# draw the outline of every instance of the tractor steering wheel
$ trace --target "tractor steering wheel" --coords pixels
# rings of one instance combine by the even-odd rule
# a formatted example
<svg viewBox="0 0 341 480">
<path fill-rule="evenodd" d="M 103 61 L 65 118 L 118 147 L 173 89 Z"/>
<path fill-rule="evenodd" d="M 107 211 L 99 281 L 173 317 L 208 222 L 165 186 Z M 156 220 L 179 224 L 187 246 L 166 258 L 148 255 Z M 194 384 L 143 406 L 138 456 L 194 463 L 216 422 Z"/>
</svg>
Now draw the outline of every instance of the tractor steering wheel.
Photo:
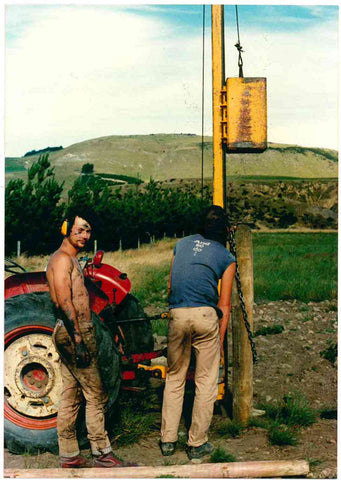
<svg viewBox="0 0 341 480">
<path fill-rule="evenodd" d="M 5 271 L 7 272 L 17 274 L 15 273 L 27 272 L 27 270 L 23 267 L 14 261 L 9 259 L 5 258 Z"/>
</svg>

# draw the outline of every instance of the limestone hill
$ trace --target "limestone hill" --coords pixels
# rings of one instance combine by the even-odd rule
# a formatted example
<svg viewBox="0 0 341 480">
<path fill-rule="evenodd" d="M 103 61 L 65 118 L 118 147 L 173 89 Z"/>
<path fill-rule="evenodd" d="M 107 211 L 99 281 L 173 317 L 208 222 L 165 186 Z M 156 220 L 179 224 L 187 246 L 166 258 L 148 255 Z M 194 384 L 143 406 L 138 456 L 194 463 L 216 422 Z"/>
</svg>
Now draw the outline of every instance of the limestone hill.
<svg viewBox="0 0 341 480">
<path fill-rule="evenodd" d="M 202 144 L 200 136 L 189 134 L 152 134 L 148 135 L 110 136 L 87 140 L 50 153 L 50 160 L 55 169 L 57 180 L 65 180 L 65 189 L 69 188 L 80 173 L 83 164 L 88 163 L 94 164 L 95 173 L 126 175 L 138 177 L 145 181 L 152 177 L 156 180 L 164 180 L 174 178 L 199 178 L 201 174 L 201 152 Z M 292 145 L 269 143 L 269 147 L 264 153 L 250 154 L 227 154 L 227 171 L 228 177 L 244 176 L 249 177 L 261 176 L 271 177 L 326 178 L 338 177 L 338 153 L 334 150 L 304 147 Z M 6 158 L 6 181 L 12 178 L 26 178 L 26 170 L 38 156 L 34 155 L 29 157 L 11 158 Z M 212 175 L 212 137 L 204 137 L 204 176 L 209 179 Z"/>
</svg>

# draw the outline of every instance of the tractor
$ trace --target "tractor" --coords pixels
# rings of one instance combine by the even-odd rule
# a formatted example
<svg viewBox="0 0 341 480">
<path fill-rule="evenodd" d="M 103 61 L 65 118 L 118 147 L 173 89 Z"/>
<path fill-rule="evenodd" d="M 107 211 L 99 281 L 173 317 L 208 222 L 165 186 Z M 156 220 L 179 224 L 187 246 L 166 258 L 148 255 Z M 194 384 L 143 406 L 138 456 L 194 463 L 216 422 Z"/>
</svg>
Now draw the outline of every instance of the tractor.
<svg viewBox="0 0 341 480">
<path fill-rule="evenodd" d="M 5 445 L 11 453 L 34 452 L 41 450 L 57 451 L 57 433 L 56 428 L 58 407 L 61 390 L 60 360 L 52 341 L 52 335 L 56 321 L 55 313 L 48 289 L 48 285 L 45 272 L 27 272 L 19 265 L 12 261 L 6 261 L 5 267 L 6 271 L 12 273 L 5 281 L 5 308 L 4 433 Z M 131 283 L 126 274 L 103 262 L 103 251 L 98 251 L 93 258 L 83 258 L 81 263 L 83 268 L 85 282 L 89 295 L 91 309 L 110 331 L 121 353 L 120 368 L 121 389 L 138 390 L 140 374 L 158 377 L 165 377 L 165 366 L 154 367 L 150 365 L 152 359 L 165 355 L 165 349 L 155 350 L 151 322 L 136 298 L 130 293 Z M 111 410 L 114 404 L 115 397 L 111 402 Z"/>
</svg>

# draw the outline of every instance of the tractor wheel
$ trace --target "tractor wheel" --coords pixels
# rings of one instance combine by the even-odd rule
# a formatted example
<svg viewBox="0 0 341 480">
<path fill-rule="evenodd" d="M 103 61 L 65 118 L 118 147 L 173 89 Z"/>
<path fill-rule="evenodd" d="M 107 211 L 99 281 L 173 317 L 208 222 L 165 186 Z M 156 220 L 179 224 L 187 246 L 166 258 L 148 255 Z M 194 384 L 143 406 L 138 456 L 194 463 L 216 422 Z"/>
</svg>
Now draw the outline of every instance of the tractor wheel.
<svg viewBox="0 0 341 480">
<path fill-rule="evenodd" d="M 56 319 L 51 299 L 49 293 L 33 293 L 20 295 L 10 298 L 5 301 L 4 403 L 4 436 L 5 444 L 9 451 L 17 454 L 25 452 L 33 454 L 42 451 L 58 452 L 58 446 L 56 426 L 57 422 L 57 414 L 62 385 L 58 354 L 55 349 L 52 340 L 52 335 Z M 79 441 L 81 446 L 87 443 L 84 421 L 80 420 L 80 434 Z"/>
<path fill-rule="evenodd" d="M 55 318 L 51 301 L 48 295 L 35 293 L 15 296 L 5 301 L 5 307 L 4 402 L 4 427 L 5 443 L 10 452 L 15 453 L 29 452 L 34 453 L 41 450 L 57 451 L 57 437 L 56 428 L 58 404 L 61 391 L 61 379 L 59 365 L 59 358 L 51 339 L 55 323 Z"/>
</svg>

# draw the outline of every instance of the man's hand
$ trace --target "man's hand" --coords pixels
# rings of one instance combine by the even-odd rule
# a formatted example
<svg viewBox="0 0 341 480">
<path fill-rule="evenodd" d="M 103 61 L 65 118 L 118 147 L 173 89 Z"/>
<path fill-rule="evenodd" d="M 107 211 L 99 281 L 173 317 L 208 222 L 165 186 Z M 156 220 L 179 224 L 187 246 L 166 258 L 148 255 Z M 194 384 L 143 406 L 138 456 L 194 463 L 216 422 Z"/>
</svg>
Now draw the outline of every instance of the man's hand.
<svg viewBox="0 0 341 480">
<path fill-rule="evenodd" d="M 85 368 L 89 366 L 91 361 L 91 358 L 87 348 L 83 341 L 80 342 L 75 344 L 76 364 L 77 368 Z"/>
</svg>

